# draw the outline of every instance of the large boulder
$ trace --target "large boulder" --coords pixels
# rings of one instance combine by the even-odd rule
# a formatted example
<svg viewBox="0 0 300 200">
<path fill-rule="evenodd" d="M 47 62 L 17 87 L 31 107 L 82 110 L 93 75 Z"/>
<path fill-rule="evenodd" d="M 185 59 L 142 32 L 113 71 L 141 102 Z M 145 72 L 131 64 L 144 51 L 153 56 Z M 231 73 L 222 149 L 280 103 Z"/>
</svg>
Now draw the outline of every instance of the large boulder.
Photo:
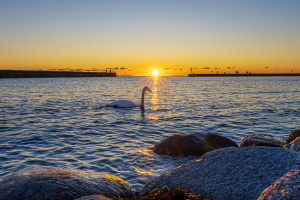
<svg viewBox="0 0 300 200">
<path fill-rule="evenodd" d="M 0 199 L 34 200 L 53 199 L 60 200 L 76 199 L 85 196 L 96 194 L 100 194 L 109 197 L 133 197 L 133 194 L 129 185 L 120 178 L 112 175 L 101 173 L 71 169 L 52 167 L 32 166 L 21 170 L 7 177 L 0 182 L 0 186 L 1 190 L 0 195 Z"/>
<path fill-rule="evenodd" d="M 240 143 L 240 147 L 262 146 L 277 147 L 283 147 L 285 143 L 278 140 L 273 136 L 271 135 L 262 134 L 259 134 L 255 135 L 250 135 L 246 137 L 243 138 Z"/>
<path fill-rule="evenodd" d="M 238 147 L 238 145 L 233 141 L 226 137 L 214 134 L 193 133 L 189 134 L 176 134 L 168 137 L 163 140 L 154 147 L 154 152 L 160 155 L 181 156 L 191 156 L 189 155 L 197 156 L 201 156 L 207 152 L 222 148 L 229 147 Z"/>
<path fill-rule="evenodd" d="M 300 170 L 292 170 L 275 182 L 269 187 L 265 189 L 257 200 L 299 200 L 300 198 Z"/>
<path fill-rule="evenodd" d="M 287 139 L 285 144 L 289 144 L 290 143 L 298 137 L 300 136 L 300 129 L 298 129 L 291 131 L 291 132 L 288 138 L 289 139 Z"/>
<path fill-rule="evenodd" d="M 297 138 L 290 143 L 289 143 L 284 146 L 284 148 L 290 149 L 294 151 L 300 152 L 300 137 Z"/>
<path fill-rule="evenodd" d="M 242 147 L 240 148 L 226 148 L 210 152 L 204 155 L 199 159 L 188 162 L 151 180 L 145 185 L 140 194 L 145 195 L 157 188 L 162 188 L 166 186 L 170 189 L 180 187 L 186 190 L 192 190 L 195 194 L 199 194 L 211 198 L 215 198 L 219 200 L 224 200 L 233 199 L 237 200 L 242 199 L 257 199 L 265 188 L 269 187 L 273 183 L 289 171 L 293 169 L 300 169 L 300 154 L 291 150 L 282 148 L 262 147 Z"/>
</svg>

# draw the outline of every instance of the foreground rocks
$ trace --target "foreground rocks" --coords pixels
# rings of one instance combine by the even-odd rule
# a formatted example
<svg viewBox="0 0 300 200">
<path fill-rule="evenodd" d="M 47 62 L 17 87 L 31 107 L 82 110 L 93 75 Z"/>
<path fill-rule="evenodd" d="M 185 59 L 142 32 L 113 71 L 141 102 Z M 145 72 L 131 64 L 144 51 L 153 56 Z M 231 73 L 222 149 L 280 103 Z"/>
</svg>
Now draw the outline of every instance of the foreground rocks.
<svg viewBox="0 0 300 200">
<path fill-rule="evenodd" d="M 240 148 L 226 148 L 207 153 L 199 159 L 191 161 L 161 175 L 148 182 L 141 191 L 140 195 L 145 195 L 157 188 L 162 188 L 166 186 L 170 189 L 180 187 L 188 191 L 193 190 L 196 194 L 200 194 L 211 198 L 215 198 L 219 200 L 236 199 L 257 199 L 265 188 L 269 187 L 273 183 L 289 171 L 293 169 L 300 169 L 300 154 L 291 150 L 282 148 L 262 147 L 244 147 Z"/>
<path fill-rule="evenodd" d="M 300 137 L 298 137 L 298 138 L 294 140 L 290 143 L 284 146 L 284 148 L 290 149 L 294 151 L 300 152 Z"/>
<path fill-rule="evenodd" d="M 102 195 L 88 195 L 90 196 L 85 196 L 74 200 L 111 200 L 111 199 L 106 197 Z"/>
<path fill-rule="evenodd" d="M 290 143 L 298 137 L 300 137 L 300 129 L 295 129 L 297 130 L 293 130 L 290 134 L 288 138 L 289 139 L 287 139 L 285 144 L 289 144 Z"/>
<path fill-rule="evenodd" d="M 162 192 L 160 189 L 158 189 L 156 190 L 151 192 L 151 194 L 147 196 L 136 197 L 128 199 L 129 198 L 113 198 L 113 200 L 215 200 L 217 199 L 209 198 L 205 197 L 201 195 L 196 195 L 193 193 L 187 191 L 180 188 L 177 188 L 173 189 L 170 191 L 165 187 Z M 163 191 L 166 190 L 168 191 Z"/>
<path fill-rule="evenodd" d="M 170 136 L 155 146 L 154 151 L 160 154 L 183 156 L 193 155 L 202 157 L 184 164 L 149 181 L 140 192 L 141 197 L 134 197 L 128 184 L 118 177 L 107 174 L 77 170 L 52 167 L 42 167 L 34 166 L 23 169 L 0 181 L 0 199 L 34 199 L 56 199 L 97 200 L 107 200 L 112 199 L 116 200 L 131 199 L 147 200 L 160 199 L 210 199 L 215 198 L 219 200 L 232 199 L 256 199 L 260 200 L 267 199 L 300 199 L 300 150 L 300 130 L 293 130 L 283 149 L 271 147 L 282 147 L 282 143 L 273 138 L 257 135 L 251 135 L 242 139 L 240 148 L 223 148 L 227 147 L 239 147 L 236 143 L 225 137 L 213 134 L 199 134 L 176 135 Z"/>
<path fill-rule="evenodd" d="M 128 184 L 120 178 L 108 174 L 85 171 L 53 167 L 32 166 L 21 170 L 9 176 L 0 182 L 0 186 L 1 190 L 0 195 L 0 199 L 16 199 L 21 200 L 26 199 L 31 200 L 52 199 L 60 200 L 76 199 L 85 196 L 97 194 L 106 196 L 107 197 L 133 197 L 133 194 Z"/>
<path fill-rule="evenodd" d="M 300 170 L 291 170 L 289 172 L 274 183 L 271 186 L 264 190 L 260 197 L 257 199 L 259 200 L 299 200 L 300 198 Z"/>
<path fill-rule="evenodd" d="M 276 140 L 277 139 L 273 137 L 275 136 L 269 135 L 264 134 L 262 135 L 259 134 L 255 135 L 250 135 L 246 137 L 243 138 L 240 143 L 240 147 L 262 146 L 277 147 L 283 147 L 285 143 L 280 141 Z"/>
<path fill-rule="evenodd" d="M 193 133 L 191 134 L 178 134 L 170 136 L 166 138 L 159 143 L 154 147 L 154 152 L 160 155 L 181 156 L 187 156 L 192 155 L 197 156 L 201 156 L 207 152 L 222 148 L 229 147 L 239 147 L 236 143 L 228 138 L 219 135 L 213 134 Z"/>
<path fill-rule="evenodd" d="M 111 199 L 106 197 L 102 195 L 88 195 L 90 196 L 85 196 L 74 200 L 111 200 Z"/>
</svg>

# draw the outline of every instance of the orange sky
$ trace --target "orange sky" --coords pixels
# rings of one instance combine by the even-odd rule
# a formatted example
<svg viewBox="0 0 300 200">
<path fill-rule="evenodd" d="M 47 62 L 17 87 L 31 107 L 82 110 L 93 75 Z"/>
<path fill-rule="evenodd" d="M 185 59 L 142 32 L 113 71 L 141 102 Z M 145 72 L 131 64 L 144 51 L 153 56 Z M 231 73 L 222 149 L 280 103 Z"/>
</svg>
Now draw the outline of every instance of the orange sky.
<svg viewBox="0 0 300 200">
<path fill-rule="evenodd" d="M 300 61 L 299 57 L 300 43 L 300 14 L 298 10 L 300 2 L 296 1 L 254 1 L 248 2 L 224 1 L 134 1 L 65 1 L 43 2 L 29 0 L 16 2 L 6 1 L 0 1 L 0 25 L 1 29 L 0 46 L 0 69 L 37 70 L 79 69 L 104 71 L 112 68 L 118 76 L 127 75 L 151 75 L 153 69 L 157 69 L 162 76 L 186 76 L 192 67 L 194 73 L 243 73 L 247 71 L 254 73 L 300 73 Z"/>
</svg>

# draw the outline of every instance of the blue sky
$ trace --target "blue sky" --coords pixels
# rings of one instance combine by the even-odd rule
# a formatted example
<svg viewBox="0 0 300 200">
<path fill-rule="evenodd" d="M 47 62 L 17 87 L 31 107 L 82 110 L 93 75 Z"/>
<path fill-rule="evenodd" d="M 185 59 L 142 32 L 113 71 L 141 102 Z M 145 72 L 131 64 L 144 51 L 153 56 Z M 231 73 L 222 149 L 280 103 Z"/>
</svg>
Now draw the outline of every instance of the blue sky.
<svg viewBox="0 0 300 200">
<path fill-rule="evenodd" d="M 102 71 L 106 67 L 123 67 L 142 74 L 155 67 L 161 70 L 173 68 L 173 72 L 165 72 L 171 74 L 182 73 L 192 67 L 199 71 L 204 73 L 203 68 L 217 69 L 221 71 L 227 70 L 230 65 L 242 71 L 254 71 L 261 72 L 267 69 L 280 72 L 299 71 L 300 63 L 298 55 L 300 48 L 300 1 L 294 0 L 244 1 L 184 0 L 165 0 L 157 1 L 135 0 L 80 0 L 35 1 L 29 0 L 23 1 L 3 0 L 0 3 L 0 24 L 1 30 L 0 45 L 0 69 L 70 68 L 97 68 Z"/>
</svg>

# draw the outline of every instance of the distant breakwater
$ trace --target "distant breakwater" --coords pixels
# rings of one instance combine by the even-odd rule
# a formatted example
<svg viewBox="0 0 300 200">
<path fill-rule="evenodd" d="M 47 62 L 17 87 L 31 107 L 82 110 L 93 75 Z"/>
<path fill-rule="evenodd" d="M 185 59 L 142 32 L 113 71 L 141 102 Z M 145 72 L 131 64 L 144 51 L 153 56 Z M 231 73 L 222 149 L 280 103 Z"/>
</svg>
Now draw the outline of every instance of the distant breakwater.
<svg viewBox="0 0 300 200">
<path fill-rule="evenodd" d="M 0 78 L 45 78 L 64 77 L 116 77 L 116 73 L 96 72 L 82 72 L 62 71 L 43 71 L 25 70 L 0 70 Z"/>
<path fill-rule="evenodd" d="M 252 74 L 188 74 L 188 77 L 251 77 L 258 76 L 263 77 L 280 76 L 300 76 L 300 73 L 258 73 L 254 74 L 250 73 Z"/>
</svg>

